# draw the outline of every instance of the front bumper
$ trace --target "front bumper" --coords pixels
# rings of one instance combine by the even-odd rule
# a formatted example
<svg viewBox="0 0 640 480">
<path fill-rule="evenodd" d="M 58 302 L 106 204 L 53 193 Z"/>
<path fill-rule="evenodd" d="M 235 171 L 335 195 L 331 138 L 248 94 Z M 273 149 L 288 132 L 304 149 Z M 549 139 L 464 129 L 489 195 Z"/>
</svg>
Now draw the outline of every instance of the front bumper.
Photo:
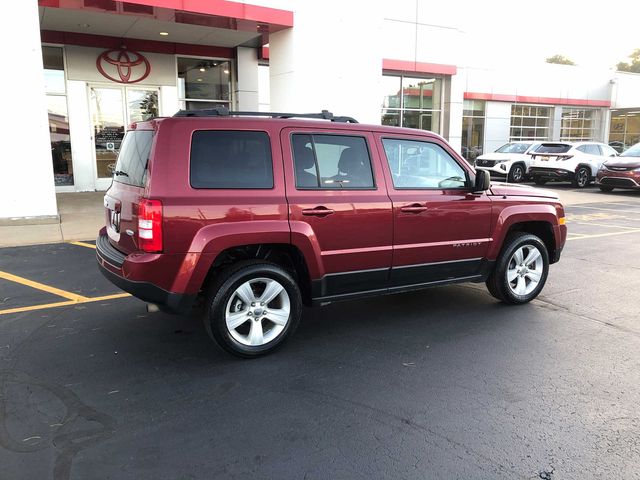
<svg viewBox="0 0 640 480">
<path fill-rule="evenodd" d="M 628 172 L 601 172 L 598 173 L 595 184 L 610 187 L 628 189 L 640 189 L 640 176 L 638 173 Z"/>
<path fill-rule="evenodd" d="M 101 233 L 96 240 L 96 256 L 99 269 L 106 278 L 121 289 L 146 302 L 156 304 L 163 312 L 180 314 L 187 313 L 191 308 L 197 298 L 197 294 L 187 294 L 170 292 L 150 282 L 130 279 L 124 276 L 124 267 L 127 260 L 126 256 L 111 245 L 106 234 Z"/>
<path fill-rule="evenodd" d="M 488 172 L 489 172 L 490 176 L 493 177 L 497 177 L 501 178 L 507 176 L 507 172 L 508 171 L 500 169 L 497 164 L 496 166 L 492 167 L 475 166 L 476 170 L 484 170 Z"/>
</svg>

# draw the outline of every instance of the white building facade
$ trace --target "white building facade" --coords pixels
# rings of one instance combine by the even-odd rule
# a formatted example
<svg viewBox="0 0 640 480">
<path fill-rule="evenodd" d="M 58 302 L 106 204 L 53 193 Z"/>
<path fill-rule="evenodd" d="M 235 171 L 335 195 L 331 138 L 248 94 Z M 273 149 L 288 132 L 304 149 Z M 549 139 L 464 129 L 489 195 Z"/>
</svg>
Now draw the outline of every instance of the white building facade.
<svg viewBox="0 0 640 480">
<path fill-rule="evenodd" d="M 32 0 L 11 3 L 20 24 L 20 42 L 10 28 L 2 32 L 13 71 L 21 75 L 3 75 L 2 102 L 12 114 L 3 120 L 9 155 L 2 160 L 9 175 L 0 175 L 0 224 L 58 222 L 55 192 L 105 190 L 109 186 L 120 143 L 129 123 L 157 116 L 170 116 L 180 109 L 210 108 L 218 105 L 245 111 L 315 112 L 326 109 L 338 114 L 353 116 L 363 123 L 378 123 L 431 130 L 441 134 L 469 161 L 512 140 L 600 140 L 620 150 L 640 140 L 640 75 L 547 64 L 536 66 L 536 75 L 516 69 L 486 69 L 465 58 L 464 45 L 471 39 L 447 18 L 437 18 L 425 1 L 401 0 L 392 2 L 260 0 L 249 3 L 224 0 Z M 24 97 L 14 93 L 26 89 L 29 93 L 29 108 L 24 108 Z"/>
</svg>

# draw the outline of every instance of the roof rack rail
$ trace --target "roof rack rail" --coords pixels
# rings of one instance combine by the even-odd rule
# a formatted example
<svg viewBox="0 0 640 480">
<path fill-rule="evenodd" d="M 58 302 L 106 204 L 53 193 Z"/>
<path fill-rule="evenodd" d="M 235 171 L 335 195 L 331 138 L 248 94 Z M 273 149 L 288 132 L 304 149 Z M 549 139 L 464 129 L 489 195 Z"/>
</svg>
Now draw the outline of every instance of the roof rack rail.
<svg viewBox="0 0 640 480">
<path fill-rule="evenodd" d="M 346 116 L 336 116 L 327 110 L 323 110 L 319 113 L 302 113 L 262 112 L 238 111 L 230 111 L 227 107 L 219 106 L 210 109 L 196 110 L 181 110 L 172 116 L 177 117 L 198 117 L 221 116 L 254 116 L 276 118 L 284 119 L 293 118 L 300 118 L 321 119 L 328 120 L 332 122 L 351 123 L 359 123 L 354 118 Z"/>
</svg>

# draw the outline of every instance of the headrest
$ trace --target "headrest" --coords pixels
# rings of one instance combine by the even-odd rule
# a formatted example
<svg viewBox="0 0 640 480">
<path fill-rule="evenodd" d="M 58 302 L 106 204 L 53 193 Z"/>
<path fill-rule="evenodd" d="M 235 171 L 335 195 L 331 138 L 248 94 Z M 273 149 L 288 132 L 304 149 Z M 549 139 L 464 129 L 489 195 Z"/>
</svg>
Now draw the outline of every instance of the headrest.
<svg viewBox="0 0 640 480">
<path fill-rule="evenodd" d="M 315 163 L 315 160 L 312 149 L 306 145 L 307 141 L 305 136 L 299 136 L 297 135 L 293 137 L 293 152 L 295 165 L 297 170 L 305 170 L 313 167 Z"/>
</svg>

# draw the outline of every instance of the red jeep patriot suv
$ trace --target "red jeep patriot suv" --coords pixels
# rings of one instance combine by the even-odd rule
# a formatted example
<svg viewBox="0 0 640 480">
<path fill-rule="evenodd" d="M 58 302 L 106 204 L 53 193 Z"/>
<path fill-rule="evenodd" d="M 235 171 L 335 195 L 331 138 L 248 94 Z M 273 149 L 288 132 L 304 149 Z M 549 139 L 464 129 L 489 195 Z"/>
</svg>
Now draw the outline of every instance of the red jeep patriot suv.
<svg viewBox="0 0 640 480">
<path fill-rule="evenodd" d="M 216 111 L 180 112 L 173 117 L 134 123 L 124 139 L 111 185 L 104 198 L 107 224 L 97 238 L 97 260 L 102 273 L 119 287 L 167 312 L 186 312 L 200 295 L 206 299 L 206 329 L 221 347 L 234 354 L 250 358 L 273 351 L 291 335 L 300 321 L 302 306 L 412 290 L 458 282 L 485 282 L 491 295 L 504 302 L 517 305 L 534 299 L 544 287 L 550 264 L 558 261 L 567 235 L 563 207 L 553 193 L 525 186 L 490 184 L 488 173 L 472 169 L 439 135 L 420 130 L 359 124 L 349 117 L 335 117 L 329 112 L 309 115 Z"/>
</svg>

